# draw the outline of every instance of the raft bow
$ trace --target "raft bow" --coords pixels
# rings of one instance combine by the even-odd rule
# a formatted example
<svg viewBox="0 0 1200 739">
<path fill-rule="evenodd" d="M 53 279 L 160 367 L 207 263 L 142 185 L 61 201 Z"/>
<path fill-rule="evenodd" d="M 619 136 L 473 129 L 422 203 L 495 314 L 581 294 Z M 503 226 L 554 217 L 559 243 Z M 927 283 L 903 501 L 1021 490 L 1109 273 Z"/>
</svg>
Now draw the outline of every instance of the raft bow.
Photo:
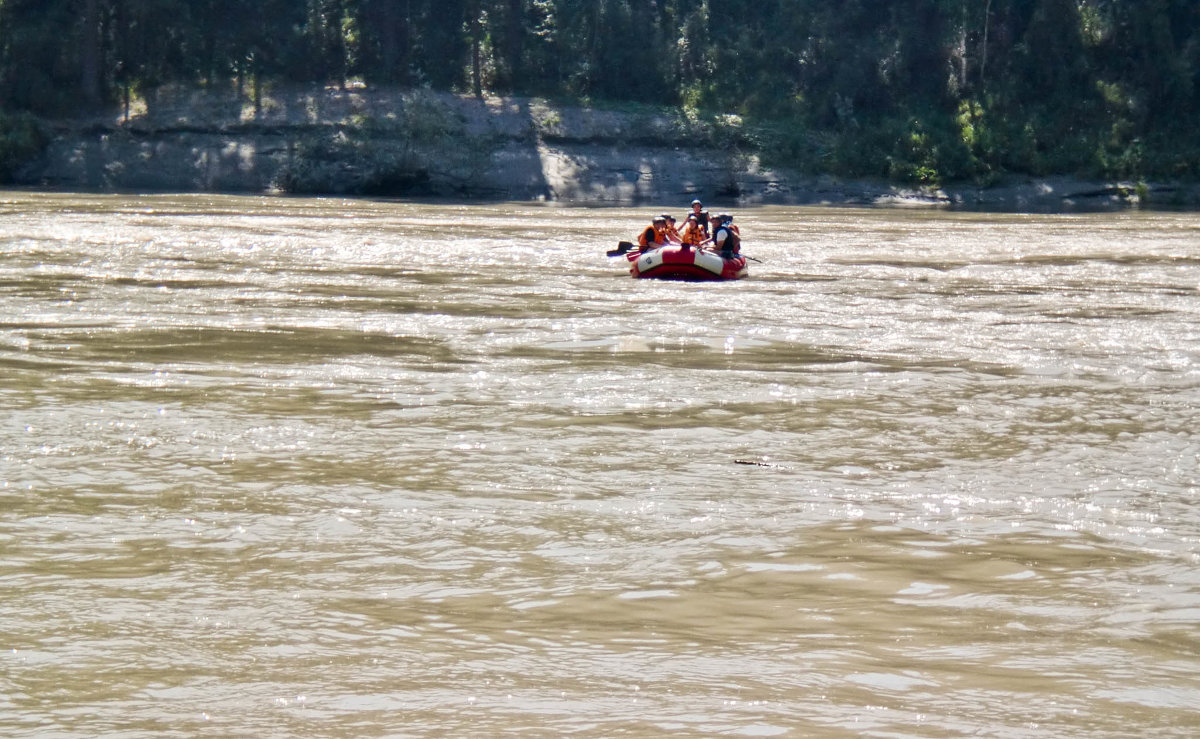
<svg viewBox="0 0 1200 739">
<path fill-rule="evenodd" d="M 742 255 L 726 258 L 717 253 L 686 245 L 668 244 L 647 250 L 626 249 L 623 253 L 631 263 L 631 275 L 636 278 L 693 281 L 711 281 L 739 279 L 747 275 L 747 261 Z M 623 247 L 629 242 L 621 242 L 619 246 Z"/>
</svg>

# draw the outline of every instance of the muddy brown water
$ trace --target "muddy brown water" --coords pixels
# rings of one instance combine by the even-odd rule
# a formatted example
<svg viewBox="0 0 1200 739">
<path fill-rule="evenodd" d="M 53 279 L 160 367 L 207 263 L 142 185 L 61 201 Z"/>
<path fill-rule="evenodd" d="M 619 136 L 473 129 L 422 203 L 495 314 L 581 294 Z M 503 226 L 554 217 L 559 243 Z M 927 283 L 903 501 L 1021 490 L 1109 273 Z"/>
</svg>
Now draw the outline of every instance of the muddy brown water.
<svg viewBox="0 0 1200 739">
<path fill-rule="evenodd" d="M 656 211 L 200 195 L 143 197 L 4 192 L 0 206 L 0 736 L 549 736 L 1188 737 L 1200 734 L 1200 218 L 1190 213 L 995 215 L 894 209 L 764 208 L 738 212 L 752 274 L 736 284 L 638 282 L 605 254 Z"/>
</svg>

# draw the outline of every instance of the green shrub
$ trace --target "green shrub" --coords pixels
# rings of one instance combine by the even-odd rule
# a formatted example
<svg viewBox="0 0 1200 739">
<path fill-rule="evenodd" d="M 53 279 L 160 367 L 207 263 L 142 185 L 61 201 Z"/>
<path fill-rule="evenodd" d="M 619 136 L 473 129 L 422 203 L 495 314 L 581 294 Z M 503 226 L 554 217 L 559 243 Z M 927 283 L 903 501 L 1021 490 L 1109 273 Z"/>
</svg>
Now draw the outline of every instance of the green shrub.
<svg viewBox="0 0 1200 739">
<path fill-rule="evenodd" d="M 344 193 L 378 195 L 436 195 L 435 171 L 445 181 L 462 181 L 466 188 L 488 161 L 495 142 L 485 136 L 471 135 L 467 132 L 465 118 L 432 96 L 416 93 L 407 97 L 405 104 L 397 113 L 385 116 L 355 116 L 349 125 L 313 130 L 291 144 L 288 159 L 276 174 L 272 185 L 277 189 L 291 193 Z"/>
<path fill-rule="evenodd" d="M 36 118 L 29 113 L 7 114 L 0 110 L 0 182 L 10 182 L 13 176 L 20 166 L 39 156 L 50 140 Z"/>
</svg>

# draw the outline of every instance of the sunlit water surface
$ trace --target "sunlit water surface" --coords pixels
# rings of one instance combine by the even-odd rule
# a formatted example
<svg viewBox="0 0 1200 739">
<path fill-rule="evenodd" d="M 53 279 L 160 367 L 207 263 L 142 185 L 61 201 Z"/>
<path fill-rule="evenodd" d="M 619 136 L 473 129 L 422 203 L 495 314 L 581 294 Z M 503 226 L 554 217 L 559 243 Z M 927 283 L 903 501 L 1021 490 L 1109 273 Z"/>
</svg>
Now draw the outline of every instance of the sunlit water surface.
<svg viewBox="0 0 1200 739">
<path fill-rule="evenodd" d="M 664 735 L 936 737 L 1186 737 L 1200 735 L 1200 219 L 1195 214 L 991 215 L 899 210 L 764 208 L 737 213 L 753 268 L 747 280 L 713 285 L 636 281 L 603 253 L 641 228 L 656 208 L 627 210 L 210 196 L 79 196 L 12 192 L 0 194 L 0 728 L 5 737 Z"/>
</svg>

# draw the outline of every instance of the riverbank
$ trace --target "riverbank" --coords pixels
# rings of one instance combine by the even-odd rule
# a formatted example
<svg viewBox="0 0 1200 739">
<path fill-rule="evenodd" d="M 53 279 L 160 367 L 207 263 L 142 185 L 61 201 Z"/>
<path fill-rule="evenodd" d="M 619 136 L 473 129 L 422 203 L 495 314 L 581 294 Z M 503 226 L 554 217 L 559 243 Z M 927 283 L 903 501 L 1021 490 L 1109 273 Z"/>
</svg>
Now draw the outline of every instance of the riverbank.
<svg viewBox="0 0 1200 739">
<path fill-rule="evenodd" d="M 50 122 L 50 142 L 40 157 L 17 170 L 16 184 L 66 190 L 280 192 L 558 202 L 605 205 L 673 203 L 696 197 L 725 206 L 835 204 L 952 207 L 1005 210 L 1115 209 L 1144 206 L 1200 207 L 1200 186 L 1161 183 L 1101 182 L 1065 178 L 1014 178 L 989 186 L 900 187 L 884 182 L 808 175 L 765 165 L 753 133 L 735 116 L 704 118 L 655 110 L 608 111 L 558 105 L 534 98 L 472 97 L 412 90 L 311 88 L 276 92 L 255 102 L 236 94 L 199 91 L 161 91 L 113 115 Z"/>
</svg>

